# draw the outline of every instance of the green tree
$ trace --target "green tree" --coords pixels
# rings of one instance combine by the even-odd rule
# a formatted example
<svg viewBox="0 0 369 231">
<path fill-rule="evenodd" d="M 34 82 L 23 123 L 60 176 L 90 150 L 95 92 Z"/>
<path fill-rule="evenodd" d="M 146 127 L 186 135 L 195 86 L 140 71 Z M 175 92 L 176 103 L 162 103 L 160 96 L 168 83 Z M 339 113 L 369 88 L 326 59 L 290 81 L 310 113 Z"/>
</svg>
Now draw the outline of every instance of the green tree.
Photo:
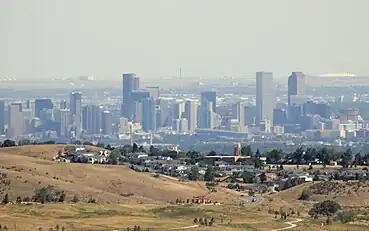
<svg viewBox="0 0 369 231">
<path fill-rule="evenodd" d="M 265 173 L 261 173 L 259 176 L 261 183 L 265 183 L 263 182 L 267 181 L 267 177 Z"/>
<path fill-rule="evenodd" d="M 138 151 L 138 146 L 135 142 L 132 147 L 132 152 L 135 153 Z"/>
<path fill-rule="evenodd" d="M 64 192 L 62 192 L 59 197 L 58 202 L 63 203 L 65 201 L 66 195 Z"/>
<path fill-rule="evenodd" d="M 324 147 L 320 149 L 317 154 L 317 158 L 321 161 L 322 161 L 324 168 L 327 164 L 328 166 L 331 160 L 332 156 L 332 154 L 333 150 L 330 150 L 325 147 Z"/>
<path fill-rule="evenodd" d="M 300 147 L 298 148 L 292 153 L 292 157 L 296 164 L 301 164 L 302 160 L 304 156 L 304 149 Z"/>
<path fill-rule="evenodd" d="M 355 156 L 355 160 L 354 161 L 355 165 L 363 165 L 363 161 L 364 163 L 363 159 L 363 155 L 362 157 L 361 153 L 357 153 Z"/>
<path fill-rule="evenodd" d="M 155 152 L 155 147 L 152 145 L 151 145 L 149 150 L 151 155 Z"/>
<path fill-rule="evenodd" d="M 244 183 L 254 183 L 254 178 L 255 178 L 254 174 L 247 171 L 244 171 L 242 174 L 242 176 Z"/>
<path fill-rule="evenodd" d="M 15 141 L 7 139 L 7 140 L 4 141 L 1 146 L 4 147 L 11 147 L 16 146 L 16 145 Z"/>
<path fill-rule="evenodd" d="M 208 166 L 205 173 L 204 178 L 205 181 L 214 181 L 215 177 L 215 171 L 213 167 L 212 166 Z"/>
<path fill-rule="evenodd" d="M 79 201 L 79 199 L 77 195 L 75 195 L 72 200 L 71 202 L 74 203 L 78 203 Z"/>
<path fill-rule="evenodd" d="M 8 193 L 6 193 L 3 199 L 2 204 L 8 204 L 9 202 L 9 198 Z"/>
<path fill-rule="evenodd" d="M 120 155 L 120 151 L 117 149 L 113 149 L 115 150 L 111 151 L 109 155 L 107 161 L 108 161 L 108 165 L 109 164 L 115 165 L 119 163 L 118 162 Z"/>
<path fill-rule="evenodd" d="M 341 164 L 343 168 L 348 168 L 348 167 L 350 164 L 352 160 L 352 150 L 349 148 L 343 153 L 342 158 Z"/>
<path fill-rule="evenodd" d="M 258 157 L 262 156 L 261 155 L 259 148 L 258 147 L 255 153 L 255 156 Z"/>
<path fill-rule="evenodd" d="M 305 161 L 310 162 L 314 160 L 315 160 L 315 159 L 317 155 L 317 150 L 315 148 L 309 147 L 308 147 L 305 152 L 304 157 L 303 157 Z"/>
<path fill-rule="evenodd" d="M 348 223 L 349 222 L 355 221 L 356 217 L 355 213 L 351 212 L 348 212 L 344 211 L 339 213 L 338 213 L 335 218 L 335 220 L 337 220 L 344 224 Z"/>
<path fill-rule="evenodd" d="M 253 156 L 253 154 L 252 149 L 250 145 L 246 145 L 248 146 L 242 146 L 241 151 L 241 155 L 244 156 Z"/>
<path fill-rule="evenodd" d="M 46 202 L 51 202 L 53 199 L 53 195 L 50 187 L 42 187 L 42 188 L 35 190 L 35 194 L 34 198 L 35 202 L 45 203 Z"/>
<path fill-rule="evenodd" d="M 267 152 L 267 163 L 270 164 L 274 164 L 279 162 L 284 156 L 284 154 L 282 150 L 280 149 L 274 149 L 272 150 Z"/>
<path fill-rule="evenodd" d="M 199 170 L 198 166 L 193 166 L 191 169 L 189 174 L 188 175 L 188 179 L 192 181 L 197 181 L 199 178 Z"/>
<path fill-rule="evenodd" d="M 320 202 L 314 205 L 312 209 L 309 211 L 309 215 L 312 217 L 316 218 L 320 216 L 328 216 L 328 217 L 334 214 L 341 209 L 341 207 L 337 202 L 330 200 L 325 200 L 327 201 Z"/>
<path fill-rule="evenodd" d="M 258 158 L 257 158 L 253 160 L 255 169 L 260 169 L 264 166 L 263 165 L 262 161 Z"/>
</svg>

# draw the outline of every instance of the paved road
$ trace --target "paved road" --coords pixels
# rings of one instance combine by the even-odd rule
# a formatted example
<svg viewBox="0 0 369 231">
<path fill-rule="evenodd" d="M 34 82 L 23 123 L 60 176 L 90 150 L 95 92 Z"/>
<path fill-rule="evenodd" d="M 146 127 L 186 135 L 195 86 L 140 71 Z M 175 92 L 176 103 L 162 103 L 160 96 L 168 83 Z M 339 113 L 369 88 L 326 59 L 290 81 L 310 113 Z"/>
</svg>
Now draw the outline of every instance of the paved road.
<svg viewBox="0 0 369 231">
<path fill-rule="evenodd" d="M 284 228 L 274 229 L 270 231 L 278 231 L 291 229 L 296 227 L 297 225 L 295 224 L 304 220 L 301 219 L 296 219 L 295 221 L 285 222 L 287 225 L 291 225 L 289 226 Z"/>
</svg>

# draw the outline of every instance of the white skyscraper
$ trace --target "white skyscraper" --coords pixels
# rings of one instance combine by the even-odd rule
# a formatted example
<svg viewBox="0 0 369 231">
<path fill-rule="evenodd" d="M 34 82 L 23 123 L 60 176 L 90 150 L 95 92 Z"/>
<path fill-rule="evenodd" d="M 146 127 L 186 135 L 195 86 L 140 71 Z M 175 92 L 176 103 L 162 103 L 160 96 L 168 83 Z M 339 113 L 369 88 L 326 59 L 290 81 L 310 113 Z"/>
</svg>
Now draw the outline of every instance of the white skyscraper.
<svg viewBox="0 0 369 231">
<path fill-rule="evenodd" d="M 190 131 L 194 131 L 197 127 L 197 114 L 198 102 L 191 100 L 189 100 L 185 102 L 185 109 L 184 118 L 186 118 L 188 122 L 188 130 Z"/>
</svg>

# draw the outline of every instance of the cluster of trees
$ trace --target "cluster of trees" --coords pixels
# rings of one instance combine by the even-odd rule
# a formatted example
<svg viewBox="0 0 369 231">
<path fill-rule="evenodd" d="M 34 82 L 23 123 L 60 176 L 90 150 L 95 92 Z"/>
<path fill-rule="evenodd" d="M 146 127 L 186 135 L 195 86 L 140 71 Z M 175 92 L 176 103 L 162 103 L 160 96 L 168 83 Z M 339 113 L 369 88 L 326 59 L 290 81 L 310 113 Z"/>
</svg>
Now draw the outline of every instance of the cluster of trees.
<svg viewBox="0 0 369 231">
<path fill-rule="evenodd" d="M 56 228 L 49 228 L 48 231 L 61 231 L 59 230 L 64 231 L 67 229 L 63 226 L 61 228 L 58 224 L 54 227 Z M 42 227 L 39 227 L 38 231 L 43 231 Z"/>
<path fill-rule="evenodd" d="M 346 168 L 350 166 L 369 164 L 369 154 L 362 155 L 361 153 L 356 153 L 355 156 L 350 148 L 344 151 L 338 151 L 332 148 L 322 147 L 324 148 L 316 148 L 310 147 L 306 148 L 298 147 L 294 152 L 290 153 L 285 153 L 280 149 L 275 149 L 268 151 L 265 155 L 267 158 L 267 163 L 270 164 L 288 163 L 300 165 L 299 164 L 311 163 L 318 159 L 324 165 L 329 165 L 331 161 L 339 161 L 340 165 Z"/>
<path fill-rule="evenodd" d="M 15 141 L 8 139 L 6 141 L 5 139 L 3 143 L 0 142 L 0 147 L 10 147 L 17 146 L 34 145 L 39 145 L 52 144 L 56 144 L 56 142 L 52 140 L 47 141 L 43 142 L 31 141 L 26 139 L 24 140 L 20 140 L 17 144 Z"/>
<path fill-rule="evenodd" d="M 35 190 L 35 194 L 31 197 L 27 197 L 21 198 L 19 195 L 16 199 L 16 203 L 19 204 L 22 202 L 38 202 L 43 204 L 46 203 L 61 203 L 65 202 L 66 198 L 66 193 L 63 191 L 55 191 L 52 186 L 47 186 L 49 187 L 44 187 Z M 3 204 L 7 204 L 12 201 L 8 194 L 5 194 L 5 195 L 1 202 Z M 70 202 L 74 203 L 78 203 L 80 201 L 79 196 L 75 195 Z M 90 197 L 87 202 L 88 203 L 97 203 L 97 200 L 91 197 Z"/>
<path fill-rule="evenodd" d="M 210 219 L 209 220 L 206 216 L 205 218 L 194 218 L 193 223 L 195 224 L 199 224 L 205 226 L 212 226 L 214 224 L 215 220 L 213 217 Z"/>
<path fill-rule="evenodd" d="M 133 228 L 129 227 L 126 228 L 127 231 L 143 231 L 143 230 L 147 231 L 151 230 L 149 228 L 145 229 L 144 229 L 139 226 L 135 225 Z"/>
<path fill-rule="evenodd" d="M 336 202 L 331 200 L 328 200 L 324 201 L 314 204 L 313 208 L 311 208 L 308 214 L 312 217 L 316 219 L 320 217 L 320 216 L 329 217 L 330 217 L 336 213 L 340 210 L 341 210 L 341 206 Z"/>
</svg>

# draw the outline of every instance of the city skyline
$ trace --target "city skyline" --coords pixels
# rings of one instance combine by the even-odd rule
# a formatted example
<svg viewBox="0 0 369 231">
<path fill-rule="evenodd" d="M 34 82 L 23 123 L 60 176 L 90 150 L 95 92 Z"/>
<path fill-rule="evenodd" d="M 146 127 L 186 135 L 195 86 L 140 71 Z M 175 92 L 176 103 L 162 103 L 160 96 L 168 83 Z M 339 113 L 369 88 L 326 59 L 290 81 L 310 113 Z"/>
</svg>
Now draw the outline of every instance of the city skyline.
<svg viewBox="0 0 369 231">
<path fill-rule="evenodd" d="M 136 71 L 143 79 L 166 76 L 179 76 L 180 68 L 183 77 L 192 76 L 214 77 L 225 76 L 252 76 L 256 70 L 272 70 L 276 78 L 283 76 L 287 78 L 290 70 L 301 71 L 313 75 L 336 72 L 341 73 L 350 72 L 362 76 L 369 76 L 369 47 L 368 16 L 365 9 L 369 8 L 369 2 L 364 0 L 350 1 L 338 0 L 294 2 L 283 0 L 277 2 L 265 1 L 191 1 L 114 1 L 104 2 L 91 0 L 65 1 L 55 3 L 51 1 L 23 2 L 5 0 L 0 2 L 0 33 L 2 37 L 0 60 L 0 76 L 20 79 L 68 77 L 90 75 L 102 79 L 119 79 L 122 69 Z M 136 17 L 139 11 L 140 17 Z"/>
</svg>

